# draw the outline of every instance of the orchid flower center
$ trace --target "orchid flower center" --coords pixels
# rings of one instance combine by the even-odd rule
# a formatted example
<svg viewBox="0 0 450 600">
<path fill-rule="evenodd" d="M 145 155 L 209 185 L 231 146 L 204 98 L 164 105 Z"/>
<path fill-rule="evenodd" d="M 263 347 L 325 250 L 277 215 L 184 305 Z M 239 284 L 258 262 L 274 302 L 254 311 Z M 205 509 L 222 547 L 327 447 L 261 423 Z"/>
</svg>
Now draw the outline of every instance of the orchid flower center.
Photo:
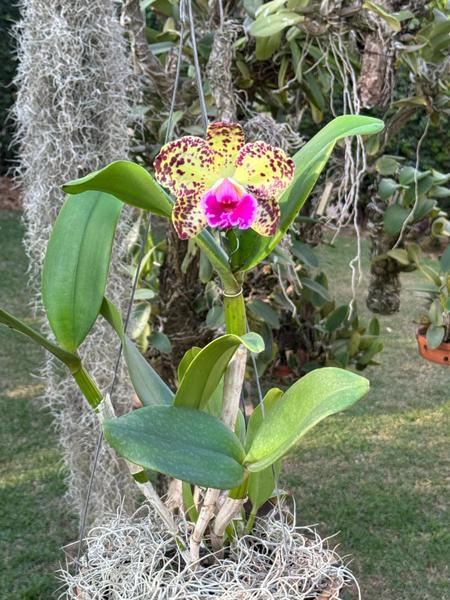
<svg viewBox="0 0 450 600">
<path fill-rule="evenodd" d="M 208 190 L 201 200 L 201 205 L 208 223 L 212 227 L 219 227 L 225 229 L 236 227 L 243 229 L 249 228 L 255 221 L 257 214 L 258 204 L 256 199 L 247 192 L 245 188 L 229 178 L 220 180 L 209 190 Z"/>
</svg>

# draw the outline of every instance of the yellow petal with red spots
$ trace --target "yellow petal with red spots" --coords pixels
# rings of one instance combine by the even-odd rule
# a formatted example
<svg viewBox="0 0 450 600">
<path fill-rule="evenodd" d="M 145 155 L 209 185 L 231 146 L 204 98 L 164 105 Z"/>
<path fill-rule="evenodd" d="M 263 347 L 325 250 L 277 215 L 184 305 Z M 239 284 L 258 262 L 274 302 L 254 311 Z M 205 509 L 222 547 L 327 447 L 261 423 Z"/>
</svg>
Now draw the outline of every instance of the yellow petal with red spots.
<svg viewBox="0 0 450 600">
<path fill-rule="evenodd" d="M 220 169 L 220 177 L 223 178 L 230 176 L 233 172 L 236 159 L 245 142 L 244 133 L 240 125 L 236 123 L 218 122 L 214 122 L 209 125 L 207 130 L 206 139 L 209 146 L 218 154 L 217 163 Z"/>
<path fill-rule="evenodd" d="M 189 239 L 197 235 L 201 230 L 207 226 L 207 220 L 199 201 L 199 197 L 195 196 L 179 196 L 176 200 L 172 213 L 172 221 L 179 238 L 184 239 Z"/>
<path fill-rule="evenodd" d="M 236 159 L 236 169 L 232 177 L 241 184 L 257 197 L 269 199 L 278 196 L 291 182 L 293 178 L 295 167 L 293 161 L 285 153 L 281 148 L 273 147 L 266 143 L 261 141 L 257 141 L 243 146 Z"/>
<path fill-rule="evenodd" d="M 188 196 L 195 195 L 199 197 L 217 181 L 218 166 L 217 162 L 218 156 L 210 146 L 202 138 L 194 136 L 185 136 L 163 146 L 155 159 L 154 165 L 156 178 L 160 184 L 168 189 L 174 196 Z"/>
<path fill-rule="evenodd" d="M 258 233 L 263 236 L 270 236 L 275 235 L 279 225 L 280 219 L 280 210 L 278 202 L 273 198 L 268 199 L 262 198 L 258 198 L 258 210 L 256 218 L 251 227 Z"/>
</svg>

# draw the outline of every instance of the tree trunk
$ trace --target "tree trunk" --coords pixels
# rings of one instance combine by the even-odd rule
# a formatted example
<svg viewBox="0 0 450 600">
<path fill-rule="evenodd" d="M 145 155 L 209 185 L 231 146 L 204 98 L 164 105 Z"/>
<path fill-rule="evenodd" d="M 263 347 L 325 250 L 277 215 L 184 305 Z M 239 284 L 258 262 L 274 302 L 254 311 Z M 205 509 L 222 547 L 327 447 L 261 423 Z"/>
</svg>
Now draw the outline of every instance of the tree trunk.
<svg viewBox="0 0 450 600">
<path fill-rule="evenodd" d="M 189 251 L 188 242 L 179 239 L 173 228 L 170 224 L 167 228 L 167 253 L 160 274 L 160 287 L 159 318 L 164 322 L 164 332 L 170 339 L 172 346 L 172 351 L 170 356 L 163 354 L 153 358 L 152 363 L 163 378 L 174 386 L 177 380 L 177 366 L 186 351 L 194 345 L 202 347 L 208 343 L 214 337 L 214 331 L 205 326 L 205 312 L 197 312 L 195 308 L 204 295 L 204 287 L 199 278 L 199 251 L 191 257 L 186 256 Z"/>
<path fill-rule="evenodd" d="M 399 263 L 386 255 L 395 243 L 396 239 L 386 234 L 383 227 L 383 216 L 386 205 L 374 199 L 367 207 L 368 227 L 371 245 L 371 261 L 369 287 L 366 303 L 368 308 L 373 312 L 385 315 L 396 313 L 400 307 L 400 294 L 401 288 Z"/>
</svg>

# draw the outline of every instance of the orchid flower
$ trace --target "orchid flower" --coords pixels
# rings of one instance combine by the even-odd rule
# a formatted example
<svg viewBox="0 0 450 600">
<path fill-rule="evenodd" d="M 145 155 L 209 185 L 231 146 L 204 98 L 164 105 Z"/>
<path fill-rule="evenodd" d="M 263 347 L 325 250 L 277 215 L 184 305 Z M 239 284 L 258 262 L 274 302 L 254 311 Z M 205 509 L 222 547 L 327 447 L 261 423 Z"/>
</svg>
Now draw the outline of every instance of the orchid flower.
<svg viewBox="0 0 450 600">
<path fill-rule="evenodd" d="M 237 123 L 215 122 L 208 126 L 205 140 L 195 136 L 186 136 L 164 145 L 154 161 L 156 179 L 175 196 L 176 200 L 172 215 L 173 224 L 180 239 L 192 238 L 208 225 L 226 230 L 235 227 L 242 229 L 252 228 L 262 236 L 273 236 L 279 226 L 280 212 L 277 197 L 291 182 L 294 174 L 294 163 L 283 150 L 261 141 L 245 144 L 243 129 Z"/>
</svg>

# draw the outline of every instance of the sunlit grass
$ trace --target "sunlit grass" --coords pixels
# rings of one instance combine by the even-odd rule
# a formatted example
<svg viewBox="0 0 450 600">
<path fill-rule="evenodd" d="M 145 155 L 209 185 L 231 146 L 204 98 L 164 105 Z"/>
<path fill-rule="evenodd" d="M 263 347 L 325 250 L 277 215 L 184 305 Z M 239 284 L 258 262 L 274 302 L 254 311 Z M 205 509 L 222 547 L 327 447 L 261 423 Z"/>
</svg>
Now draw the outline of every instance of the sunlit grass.
<svg viewBox="0 0 450 600">
<path fill-rule="evenodd" d="M 284 483 L 296 496 L 299 523 L 317 523 L 322 534 L 328 535 L 337 532 L 342 553 L 352 553 L 353 569 L 359 580 L 364 600 L 384 598 L 395 600 L 439 600 L 450 597 L 450 574 L 449 559 L 450 537 L 450 385 L 450 369 L 423 361 L 417 354 L 414 322 L 420 314 L 420 301 L 406 288 L 412 288 L 419 278 L 413 273 L 403 276 L 402 308 L 399 314 L 381 318 L 385 350 L 381 357 L 382 366 L 368 369 L 364 374 L 371 380 L 372 389 L 366 398 L 348 412 L 324 422 L 306 437 L 287 466 Z M 341 237 L 336 248 L 322 247 L 318 252 L 329 275 L 331 287 L 342 302 L 348 300 L 350 275 L 347 264 L 354 251 L 354 239 Z M 365 278 L 358 293 L 358 308 L 366 314 L 364 293 L 367 288 L 367 258 L 363 261 Z M 365 258 L 368 249 L 364 243 Z"/>
<path fill-rule="evenodd" d="M 2 327 L 0 331 L 0 535 L 0 599 L 11 600 L 47 600 L 57 597 L 58 582 L 54 574 L 62 558 L 60 547 L 75 537 L 75 524 L 64 501 L 64 478 L 50 414 L 39 409 L 37 403 L 32 401 L 42 393 L 43 383 L 35 377 L 42 355 L 39 349 L 21 336 L 13 334 Z M 29 294 L 26 275 L 27 265 L 21 244 L 22 230 L 18 214 L 0 212 L 0 304 L 32 324 L 27 305 Z"/>
<path fill-rule="evenodd" d="M 372 384 L 371 393 L 350 411 L 324 422 L 306 437 L 295 453 L 286 462 L 284 487 L 296 494 L 299 524 L 317 524 L 322 534 L 327 536 L 337 532 L 342 554 L 353 555 L 353 568 L 361 583 L 363 600 L 442 600 L 449 597 L 450 499 L 450 410 L 449 397 L 450 369 L 424 362 L 417 354 L 413 329 L 421 308 L 417 299 L 405 290 L 400 314 L 381 319 L 386 350 L 382 356 L 382 366 L 365 371 Z M 0 598 L 11 600 L 46 600 L 56 596 L 57 582 L 53 573 L 62 557 L 59 547 L 76 538 L 74 523 L 63 500 L 64 487 L 56 441 L 49 415 L 39 410 L 30 400 L 41 393 L 42 383 L 31 375 L 38 367 L 42 353 L 23 338 L 0 328 L 0 399 L 2 415 L 0 422 L 1 457 L 0 472 Z M 22 231 L 17 214 L 0 213 L 0 303 L 20 316 L 30 318 L 27 307 L 26 262 L 20 243 Z M 336 249 L 321 247 L 319 253 L 330 278 L 330 285 L 341 301 L 348 300 L 350 272 L 347 264 L 353 254 L 354 240 L 342 237 Z M 404 278 L 407 287 L 412 287 L 418 276 L 411 273 Z M 365 313 L 363 293 L 359 293 L 359 309 Z M 368 289 L 364 281 L 360 290 Z"/>
</svg>

